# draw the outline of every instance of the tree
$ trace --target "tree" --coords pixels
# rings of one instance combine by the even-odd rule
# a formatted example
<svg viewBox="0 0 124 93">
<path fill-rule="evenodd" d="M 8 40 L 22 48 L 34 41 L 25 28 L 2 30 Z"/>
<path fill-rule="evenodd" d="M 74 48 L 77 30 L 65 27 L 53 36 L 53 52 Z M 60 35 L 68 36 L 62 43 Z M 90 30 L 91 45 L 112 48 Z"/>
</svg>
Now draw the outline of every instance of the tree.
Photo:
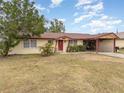
<svg viewBox="0 0 124 93">
<path fill-rule="evenodd" d="M 10 1 L 0 0 L 0 34 L 2 39 L 0 45 L 0 52 L 3 56 L 7 56 L 10 50 L 18 44 L 19 44 L 20 40 L 23 39 L 28 38 L 35 35 L 39 35 L 45 31 L 45 26 L 44 28 L 45 23 L 45 19 L 43 15 L 40 16 L 37 9 L 34 6 L 34 2 L 30 2 L 29 0 L 12 0 Z"/>
<path fill-rule="evenodd" d="M 49 31 L 52 32 L 57 32 L 55 33 L 61 32 L 65 32 L 65 27 L 63 22 L 58 20 L 59 19 L 54 19 L 54 20 L 50 22 L 50 24 Z"/>
</svg>

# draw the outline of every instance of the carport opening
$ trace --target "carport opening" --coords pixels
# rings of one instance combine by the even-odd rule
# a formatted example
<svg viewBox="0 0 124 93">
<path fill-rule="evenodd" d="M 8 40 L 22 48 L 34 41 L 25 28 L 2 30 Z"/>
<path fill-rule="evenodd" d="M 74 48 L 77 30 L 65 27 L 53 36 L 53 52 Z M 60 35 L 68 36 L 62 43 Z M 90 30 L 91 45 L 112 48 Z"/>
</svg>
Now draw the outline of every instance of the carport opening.
<svg viewBox="0 0 124 93">
<path fill-rule="evenodd" d="M 86 50 L 89 51 L 94 51 L 92 52 L 96 51 L 96 40 L 84 40 L 84 45 L 86 46 Z"/>
</svg>

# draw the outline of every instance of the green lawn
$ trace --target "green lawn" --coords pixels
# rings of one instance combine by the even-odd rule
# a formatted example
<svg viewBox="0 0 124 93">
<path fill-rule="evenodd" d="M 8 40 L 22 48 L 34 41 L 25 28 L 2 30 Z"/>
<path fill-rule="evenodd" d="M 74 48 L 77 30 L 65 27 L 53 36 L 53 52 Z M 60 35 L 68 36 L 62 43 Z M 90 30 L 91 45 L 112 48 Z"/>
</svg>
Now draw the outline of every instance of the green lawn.
<svg viewBox="0 0 124 93">
<path fill-rule="evenodd" d="M 23 55 L 13 56 L 6 58 L 0 58 L 0 93 L 124 93 L 124 59 L 114 58 L 100 55 L 92 54 L 88 54 L 84 53 L 84 54 L 72 54 L 64 55 L 66 54 L 60 55 L 56 55 L 49 57 L 42 57 L 39 55 Z"/>
</svg>

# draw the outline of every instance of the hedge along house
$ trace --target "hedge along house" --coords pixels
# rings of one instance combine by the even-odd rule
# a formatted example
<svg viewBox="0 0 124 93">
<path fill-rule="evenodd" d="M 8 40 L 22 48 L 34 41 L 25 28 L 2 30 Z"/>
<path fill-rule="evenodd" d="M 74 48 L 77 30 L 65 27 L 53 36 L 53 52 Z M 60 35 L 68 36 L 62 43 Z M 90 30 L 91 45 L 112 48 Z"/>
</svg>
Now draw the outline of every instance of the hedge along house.
<svg viewBox="0 0 124 93">
<path fill-rule="evenodd" d="M 115 52 L 115 40 L 119 37 L 117 36 L 113 33 L 107 33 L 94 35 L 86 34 L 69 33 L 45 33 L 43 34 L 39 37 L 32 37 L 27 40 L 23 40 L 10 52 L 13 54 L 35 54 L 40 53 L 39 47 L 44 46 L 46 43 L 51 42 L 53 43 L 54 50 L 58 52 L 67 52 L 69 45 L 73 46 L 74 45 L 86 45 L 87 49 L 87 50 L 91 51 L 92 49 L 92 51 L 101 52 Z"/>
</svg>

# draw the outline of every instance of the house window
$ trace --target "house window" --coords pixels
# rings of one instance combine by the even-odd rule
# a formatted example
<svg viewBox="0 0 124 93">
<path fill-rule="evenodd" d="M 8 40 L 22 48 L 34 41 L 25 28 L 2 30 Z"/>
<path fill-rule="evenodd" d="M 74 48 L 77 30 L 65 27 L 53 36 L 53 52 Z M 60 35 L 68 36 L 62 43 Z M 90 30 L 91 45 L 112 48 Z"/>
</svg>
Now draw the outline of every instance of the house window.
<svg viewBox="0 0 124 93">
<path fill-rule="evenodd" d="M 74 45 L 77 45 L 77 40 L 72 41 L 74 42 Z"/>
<path fill-rule="evenodd" d="M 49 43 L 53 44 L 53 40 L 48 40 L 48 44 Z"/>
<path fill-rule="evenodd" d="M 31 42 L 31 47 L 34 48 L 36 47 L 37 43 L 35 39 L 32 39 Z"/>
<path fill-rule="evenodd" d="M 37 43 L 35 39 L 31 39 L 33 40 L 24 40 L 23 42 L 24 48 L 35 48 L 37 45 Z"/>
<path fill-rule="evenodd" d="M 29 48 L 30 44 L 29 46 L 29 40 L 25 40 L 23 41 L 24 43 L 24 48 Z"/>
<path fill-rule="evenodd" d="M 70 40 L 70 45 L 77 45 L 77 40 Z"/>
</svg>

